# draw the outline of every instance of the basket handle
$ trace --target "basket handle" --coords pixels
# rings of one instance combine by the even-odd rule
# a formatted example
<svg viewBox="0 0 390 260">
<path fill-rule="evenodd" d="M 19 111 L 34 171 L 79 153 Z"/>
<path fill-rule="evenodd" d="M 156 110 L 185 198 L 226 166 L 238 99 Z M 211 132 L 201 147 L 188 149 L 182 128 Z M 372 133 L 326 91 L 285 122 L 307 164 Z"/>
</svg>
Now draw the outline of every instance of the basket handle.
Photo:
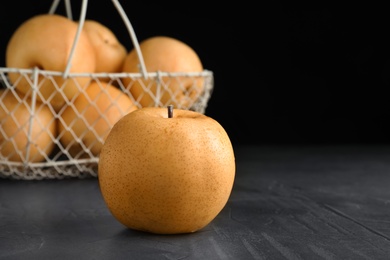
<svg viewBox="0 0 390 260">
<path fill-rule="evenodd" d="M 70 0 L 65 0 L 65 5 L 67 17 L 71 20 L 73 20 L 71 7 Z M 56 9 L 58 5 L 60 0 L 54 0 L 52 3 L 51 7 L 49 11 L 49 14 L 54 14 Z"/>
<path fill-rule="evenodd" d="M 130 34 L 131 39 L 137 54 L 138 59 L 140 64 L 139 63 L 141 73 L 145 79 L 148 77 L 145 64 L 144 61 L 136 35 L 132 26 L 129 19 L 118 0 L 112 0 L 113 3 L 117 9 L 124 22 L 129 34 Z"/>
<path fill-rule="evenodd" d="M 118 0 L 112 0 L 113 3 L 120 15 L 125 24 L 130 36 L 138 57 L 140 69 L 142 76 L 146 79 L 148 76 L 145 65 L 144 61 L 136 35 L 128 17 L 122 7 Z M 79 22 L 77 31 L 68 60 L 63 76 L 64 78 L 68 77 L 69 72 L 71 65 L 71 63 L 77 43 L 83 27 L 86 15 L 88 0 L 83 0 L 81 9 Z M 70 0 L 65 0 L 66 9 L 68 18 L 72 20 L 72 15 L 71 11 Z M 53 2 L 49 13 L 54 13 L 57 7 L 60 0 L 53 0 Z"/>
</svg>

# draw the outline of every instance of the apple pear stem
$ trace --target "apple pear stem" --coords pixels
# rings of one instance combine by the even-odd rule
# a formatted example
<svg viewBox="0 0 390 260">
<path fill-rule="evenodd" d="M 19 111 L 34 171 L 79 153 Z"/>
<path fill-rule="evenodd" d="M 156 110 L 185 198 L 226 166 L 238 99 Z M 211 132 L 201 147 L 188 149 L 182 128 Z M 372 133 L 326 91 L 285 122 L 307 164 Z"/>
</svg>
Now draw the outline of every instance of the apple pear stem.
<svg viewBox="0 0 390 260">
<path fill-rule="evenodd" d="M 168 108 L 168 118 L 172 118 L 173 116 L 173 105 L 170 105 L 166 108 Z"/>
</svg>

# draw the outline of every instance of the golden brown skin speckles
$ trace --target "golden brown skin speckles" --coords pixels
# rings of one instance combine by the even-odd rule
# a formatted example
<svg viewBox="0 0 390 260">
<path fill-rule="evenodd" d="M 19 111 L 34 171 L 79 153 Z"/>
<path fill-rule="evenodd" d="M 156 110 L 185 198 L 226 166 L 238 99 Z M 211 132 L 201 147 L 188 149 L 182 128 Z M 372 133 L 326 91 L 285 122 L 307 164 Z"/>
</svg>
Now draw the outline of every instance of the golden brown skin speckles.
<svg viewBox="0 0 390 260">
<path fill-rule="evenodd" d="M 105 202 L 116 219 L 129 228 L 162 234 L 192 233 L 208 225 L 216 217 L 226 204 L 232 190 L 235 174 L 235 160 L 233 148 L 227 134 L 220 124 L 211 118 L 192 111 L 175 109 L 173 118 L 168 118 L 166 108 L 143 108 L 129 114 L 123 118 L 115 125 L 107 138 L 100 155 L 99 166 L 99 183 Z"/>
</svg>

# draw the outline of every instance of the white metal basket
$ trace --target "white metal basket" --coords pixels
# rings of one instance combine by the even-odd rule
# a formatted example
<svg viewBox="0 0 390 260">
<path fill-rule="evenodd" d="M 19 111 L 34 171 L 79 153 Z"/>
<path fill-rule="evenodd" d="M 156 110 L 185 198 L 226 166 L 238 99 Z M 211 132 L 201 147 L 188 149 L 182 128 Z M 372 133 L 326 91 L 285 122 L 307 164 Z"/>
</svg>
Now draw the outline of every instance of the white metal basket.
<svg viewBox="0 0 390 260">
<path fill-rule="evenodd" d="M 52 125 L 58 125 L 63 119 L 65 109 L 74 107 L 74 99 L 67 99 L 65 106 L 60 109 L 55 109 L 47 99 L 41 102 L 39 89 L 43 82 L 52 82 L 57 93 L 62 94 L 62 85 L 57 84 L 55 78 L 61 77 L 65 80 L 60 84 L 65 84 L 69 81 L 74 82 L 81 94 L 87 86 L 78 84 L 75 78 L 80 77 L 89 77 L 88 84 L 95 82 L 101 89 L 102 96 L 106 91 L 103 85 L 107 82 L 121 90 L 121 94 L 129 97 L 137 108 L 142 107 L 139 101 L 133 97 L 130 91 L 134 84 L 140 84 L 144 89 L 145 93 L 150 93 L 155 102 L 149 106 L 164 107 L 172 103 L 180 104 L 176 100 L 176 93 L 171 92 L 170 84 L 177 84 L 179 90 L 184 87 L 188 89 L 188 81 L 192 86 L 202 84 L 202 91 L 194 97 L 189 98 L 185 105 L 179 105 L 175 108 L 186 109 L 204 113 L 213 89 L 213 72 L 206 70 L 199 72 L 176 72 L 172 73 L 160 71 L 154 72 L 147 72 L 144 65 L 138 42 L 130 22 L 118 1 L 112 0 L 122 18 L 128 30 L 139 59 L 140 67 L 140 73 L 68 73 L 72 55 L 72 51 L 69 57 L 68 65 L 65 71 L 48 71 L 35 68 L 28 69 L 10 68 L 0 68 L 0 178 L 6 178 L 22 180 L 31 180 L 97 177 L 97 169 L 99 157 L 99 153 L 93 150 L 94 145 L 101 145 L 105 142 L 101 135 L 96 133 L 93 123 L 86 123 L 86 134 L 74 133 L 70 123 L 67 129 L 74 140 L 65 144 L 62 140 L 57 128 L 52 132 Z M 17 91 L 17 84 L 22 81 L 29 82 L 31 94 L 23 95 Z M 87 1 L 83 0 L 81 10 L 79 32 L 86 15 Z M 39 115 L 48 110 L 54 116 L 48 121 L 43 121 Z M 74 110 L 74 122 L 78 125 L 83 116 L 82 112 Z M 102 113 L 98 119 L 106 122 L 110 129 L 114 124 Z M 162 103 L 160 98 L 163 92 L 168 93 L 172 96 L 166 103 Z M 17 101 L 15 107 L 10 108 L 7 104 L 10 96 Z M 54 13 L 60 0 L 55 0 L 49 12 Z M 17 76 L 17 80 L 13 83 L 8 79 L 11 73 Z M 116 108 L 117 104 L 116 99 L 110 101 L 109 108 Z M 97 100 L 89 100 L 89 108 L 95 108 Z M 150 89 L 153 85 L 157 90 L 156 94 L 151 94 Z M 25 120 L 20 120 L 18 113 L 23 113 Z M 87 143 L 84 138 L 88 134 L 91 141 Z M 38 142 L 45 137 L 45 146 Z M 78 38 L 76 34 L 73 47 L 77 44 Z M 66 0 L 67 8 L 69 13 L 70 2 Z M 124 78 L 129 79 L 127 84 L 122 83 Z"/>
</svg>

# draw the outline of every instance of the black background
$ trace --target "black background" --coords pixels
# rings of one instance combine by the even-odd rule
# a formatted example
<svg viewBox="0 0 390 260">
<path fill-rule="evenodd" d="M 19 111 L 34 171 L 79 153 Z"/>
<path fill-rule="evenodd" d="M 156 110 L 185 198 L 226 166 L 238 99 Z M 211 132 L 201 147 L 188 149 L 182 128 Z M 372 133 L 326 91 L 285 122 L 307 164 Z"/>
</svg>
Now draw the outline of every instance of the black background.
<svg viewBox="0 0 390 260">
<path fill-rule="evenodd" d="M 199 55 L 206 69 L 213 71 L 215 80 L 214 90 L 205 113 L 214 118 L 224 126 L 234 144 L 288 144 L 373 143 L 377 144 L 390 143 L 388 122 L 390 114 L 388 87 L 390 83 L 389 20 L 385 6 L 364 3 L 351 5 L 331 4 L 325 1 L 302 5 L 275 1 L 263 1 L 252 4 L 241 2 L 226 3 L 210 6 L 211 2 L 152 3 L 145 1 L 121 1 L 137 35 L 139 41 L 151 36 L 164 35 L 175 37 L 189 44 Z M 4 55 L 7 42 L 18 25 L 33 15 L 48 12 L 52 0 L 35 1 L 10 1 L 7 8 L 1 7 L 0 54 L 0 66 L 4 67 Z M 122 43 L 130 50 L 132 45 L 129 35 L 120 17 L 111 1 L 94 1 L 88 3 L 87 18 L 98 20 L 112 29 Z M 78 19 L 81 1 L 71 1 L 74 19 Z M 62 0 L 57 11 L 62 12 L 64 4 Z"/>
</svg>

